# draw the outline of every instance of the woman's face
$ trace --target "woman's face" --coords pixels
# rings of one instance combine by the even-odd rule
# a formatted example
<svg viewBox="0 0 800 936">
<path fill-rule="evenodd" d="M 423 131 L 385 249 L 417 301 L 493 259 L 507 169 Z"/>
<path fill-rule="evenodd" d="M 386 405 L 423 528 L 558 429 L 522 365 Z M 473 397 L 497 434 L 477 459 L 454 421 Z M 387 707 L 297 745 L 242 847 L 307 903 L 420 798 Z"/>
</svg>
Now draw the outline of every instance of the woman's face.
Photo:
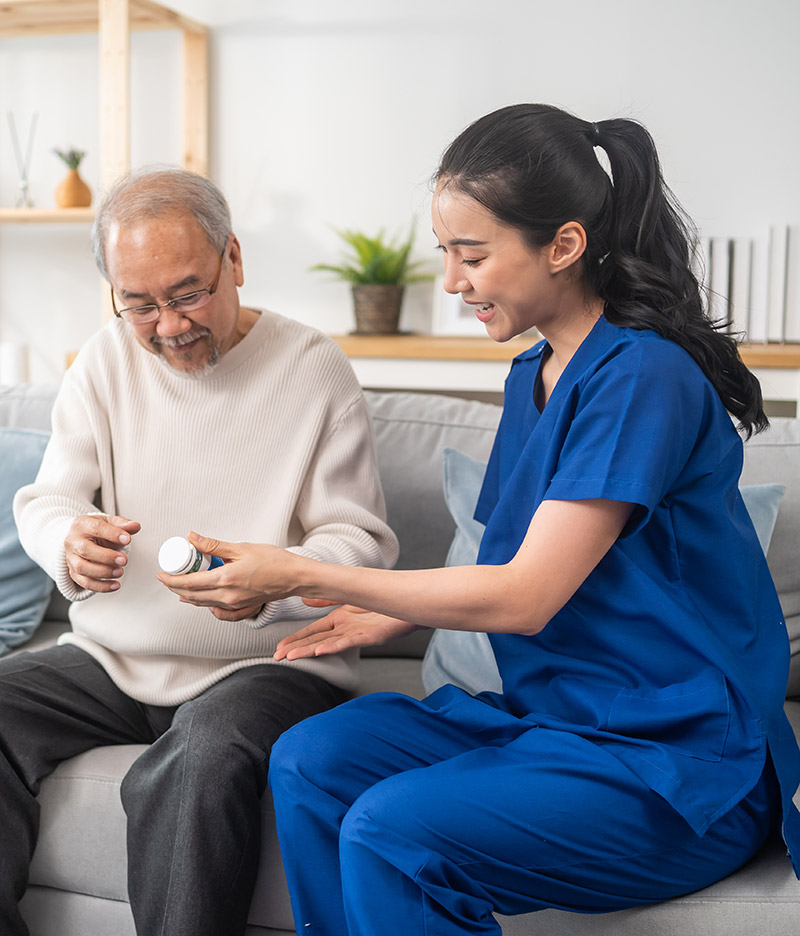
<svg viewBox="0 0 800 936">
<path fill-rule="evenodd" d="M 475 307 L 476 317 L 485 325 L 488 335 L 496 341 L 506 341 L 534 326 L 541 328 L 560 310 L 561 280 L 552 269 L 547 248 L 535 249 L 527 244 L 518 230 L 502 223 L 478 202 L 444 183 L 440 183 L 434 195 L 432 208 L 433 228 L 443 254 L 445 272 L 444 287 L 447 292 L 460 295 L 465 302 Z"/>
</svg>

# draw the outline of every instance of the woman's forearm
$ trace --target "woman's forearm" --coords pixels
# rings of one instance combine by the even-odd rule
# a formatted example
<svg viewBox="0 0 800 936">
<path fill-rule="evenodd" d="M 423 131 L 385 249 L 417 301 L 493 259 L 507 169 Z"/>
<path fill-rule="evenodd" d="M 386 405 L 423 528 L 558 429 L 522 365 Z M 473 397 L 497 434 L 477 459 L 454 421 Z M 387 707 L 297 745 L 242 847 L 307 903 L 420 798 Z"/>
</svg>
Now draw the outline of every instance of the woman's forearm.
<svg viewBox="0 0 800 936">
<path fill-rule="evenodd" d="M 545 501 L 535 514 L 521 547 L 510 563 L 411 571 L 391 571 L 313 564 L 300 569 L 296 593 L 309 598 L 323 598 L 362 607 L 419 625 L 459 630 L 537 634 L 566 603 L 619 536 L 633 506 L 622 502 L 594 500 L 573 502 Z"/>
<path fill-rule="evenodd" d="M 543 628 L 551 616 L 544 605 L 531 601 L 530 582 L 526 585 L 519 578 L 519 570 L 512 565 L 455 567 L 425 570 L 381 570 L 331 565 L 304 560 L 296 593 L 302 597 L 324 599 L 365 608 L 420 626 L 469 631 L 535 633 Z"/>
<path fill-rule="evenodd" d="M 224 558 L 223 567 L 186 576 L 157 575 L 160 580 L 183 599 L 200 606 L 233 610 L 292 596 L 329 601 L 363 608 L 413 625 L 472 631 L 537 634 L 570 598 L 618 537 L 632 509 L 630 504 L 601 500 L 575 502 L 545 501 L 535 513 L 524 540 L 515 556 L 506 564 L 454 567 L 428 570 L 392 571 L 324 563 L 274 546 L 224 543 L 191 535 L 192 542 L 202 551 Z"/>
</svg>

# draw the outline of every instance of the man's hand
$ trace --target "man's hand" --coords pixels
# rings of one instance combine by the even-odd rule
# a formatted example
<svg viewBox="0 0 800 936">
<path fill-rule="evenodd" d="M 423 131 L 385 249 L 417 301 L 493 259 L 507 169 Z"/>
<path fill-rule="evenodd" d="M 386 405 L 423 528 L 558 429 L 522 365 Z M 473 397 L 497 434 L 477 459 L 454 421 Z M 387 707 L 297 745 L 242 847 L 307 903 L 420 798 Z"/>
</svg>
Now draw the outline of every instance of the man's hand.
<svg viewBox="0 0 800 936">
<path fill-rule="evenodd" d="M 108 517 L 101 515 L 84 515 L 75 518 L 65 539 L 66 560 L 71 579 L 80 587 L 97 592 L 109 592 L 117 590 L 120 586 L 118 579 L 123 575 L 128 559 L 122 549 L 130 543 L 132 536 L 141 529 L 140 523 L 118 516 Z"/>
</svg>

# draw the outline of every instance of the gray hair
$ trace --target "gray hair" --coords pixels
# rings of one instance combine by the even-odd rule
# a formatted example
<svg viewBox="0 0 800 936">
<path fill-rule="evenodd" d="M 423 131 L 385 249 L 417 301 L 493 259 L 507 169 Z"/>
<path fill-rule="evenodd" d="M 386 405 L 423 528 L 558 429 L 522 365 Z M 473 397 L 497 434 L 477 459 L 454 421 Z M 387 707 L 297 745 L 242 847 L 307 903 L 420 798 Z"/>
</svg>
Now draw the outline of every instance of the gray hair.
<svg viewBox="0 0 800 936">
<path fill-rule="evenodd" d="M 196 219 L 217 251 L 222 252 L 232 229 L 230 211 L 226 200 L 216 185 L 201 175 L 177 167 L 167 166 L 148 166 L 131 172 L 117 181 L 105 197 L 97 210 L 91 232 L 91 242 L 96 264 L 104 279 L 109 280 L 105 254 L 108 234 L 114 221 L 124 226 L 144 217 L 158 217 L 170 214 L 190 214 Z"/>
</svg>

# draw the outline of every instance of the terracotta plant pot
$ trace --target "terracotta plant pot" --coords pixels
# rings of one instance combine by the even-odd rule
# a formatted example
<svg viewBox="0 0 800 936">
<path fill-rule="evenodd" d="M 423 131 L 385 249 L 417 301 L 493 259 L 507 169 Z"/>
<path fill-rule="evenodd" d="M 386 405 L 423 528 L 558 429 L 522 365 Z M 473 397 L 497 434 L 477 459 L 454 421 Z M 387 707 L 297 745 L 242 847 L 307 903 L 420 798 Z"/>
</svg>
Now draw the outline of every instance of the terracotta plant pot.
<svg viewBox="0 0 800 936">
<path fill-rule="evenodd" d="M 92 201 L 92 194 L 90 189 L 81 177 L 77 169 L 69 169 L 68 174 L 55 190 L 55 200 L 58 208 L 86 207 L 90 206 Z"/>
<path fill-rule="evenodd" d="M 367 284 L 357 284 L 352 287 L 357 334 L 385 334 L 397 332 L 404 289 L 403 285 Z"/>
</svg>

